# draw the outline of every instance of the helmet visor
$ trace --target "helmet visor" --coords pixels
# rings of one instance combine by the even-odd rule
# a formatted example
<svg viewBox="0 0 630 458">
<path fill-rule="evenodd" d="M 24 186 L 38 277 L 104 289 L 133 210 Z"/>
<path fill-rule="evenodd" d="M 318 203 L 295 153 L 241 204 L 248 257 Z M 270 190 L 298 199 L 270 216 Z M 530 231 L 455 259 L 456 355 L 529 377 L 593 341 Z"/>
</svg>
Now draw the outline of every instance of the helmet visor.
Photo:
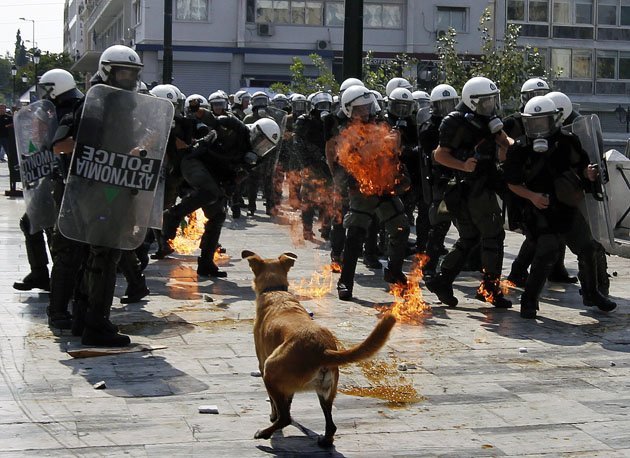
<svg viewBox="0 0 630 458">
<path fill-rule="evenodd" d="M 432 110 L 434 115 L 438 116 L 443 117 L 447 115 L 454 110 L 458 103 L 458 99 L 454 98 L 450 99 L 439 100 L 432 102 Z"/>
<path fill-rule="evenodd" d="M 351 106 L 351 118 L 358 118 L 367 119 L 371 116 L 374 116 L 376 113 L 376 104 L 372 102 L 366 104 L 354 105 Z"/>
<path fill-rule="evenodd" d="M 214 100 L 210 102 L 210 105 L 213 112 L 217 113 L 221 113 L 227 110 L 227 101 L 223 99 L 218 99 L 220 100 Z"/>
<path fill-rule="evenodd" d="M 430 106 L 430 101 L 428 100 L 423 99 L 419 99 L 417 100 L 416 101 L 417 107 L 418 109 L 427 108 Z"/>
<path fill-rule="evenodd" d="M 250 139 L 252 150 L 257 156 L 261 158 L 273 150 L 276 144 L 270 140 L 262 131 L 257 125 L 251 130 Z"/>
<path fill-rule="evenodd" d="M 289 105 L 289 104 L 288 100 L 282 99 L 278 99 L 273 101 L 273 105 L 279 109 L 284 109 L 288 107 Z"/>
<path fill-rule="evenodd" d="M 499 94 L 491 94 L 487 95 L 479 96 L 470 98 L 473 103 L 475 108 L 476 113 L 482 116 L 492 116 L 497 114 L 500 108 L 500 98 Z"/>
<path fill-rule="evenodd" d="M 39 99 L 45 99 L 49 100 L 53 97 L 51 97 L 51 93 L 53 92 L 55 86 L 54 83 L 38 83 L 37 88 L 37 95 Z"/>
<path fill-rule="evenodd" d="M 539 96 L 543 96 L 550 92 L 546 89 L 535 89 L 537 90 L 533 90 L 521 93 L 521 99 L 523 104 L 525 104 L 531 99 L 534 97 Z"/>
<path fill-rule="evenodd" d="M 389 113 L 400 118 L 405 118 L 411 115 L 414 107 L 412 103 L 408 101 L 398 100 L 390 100 L 388 109 Z"/>
<path fill-rule="evenodd" d="M 319 111 L 326 111 L 330 112 L 332 106 L 331 102 L 327 101 L 320 101 L 316 103 L 315 102 L 314 109 L 315 109 Z"/>
<path fill-rule="evenodd" d="M 550 114 L 537 116 L 533 116 L 524 114 L 522 118 L 526 136 L 533 139 L 540 138 L 546 138 L 554 132 L 556 128 L 556 116 Z"/>
<path fill-rule="evenodd" d="M 113 86 L 123 89 L 128 90 L 136 90 L 139 84 L 139 80 L 140 68 L 124 67 L 118 67 L 112 66 L 110 82 Z"/>
<path fill-rule="evenodd" d="M 264 107 L 268 106 L 269 102 L 269 101 L 268 97 L 264 96 L 258 96 L 251 98 L 251 103 L 252 107 L 256 108 L 257 107 Z"/>
<path fill-rule="evenodd" d="M 305 113 L 307 109 L 307 101 L 305 100 L 299 100 L 291 102 L 293 111 L 303 113 Z"/>
</svg>

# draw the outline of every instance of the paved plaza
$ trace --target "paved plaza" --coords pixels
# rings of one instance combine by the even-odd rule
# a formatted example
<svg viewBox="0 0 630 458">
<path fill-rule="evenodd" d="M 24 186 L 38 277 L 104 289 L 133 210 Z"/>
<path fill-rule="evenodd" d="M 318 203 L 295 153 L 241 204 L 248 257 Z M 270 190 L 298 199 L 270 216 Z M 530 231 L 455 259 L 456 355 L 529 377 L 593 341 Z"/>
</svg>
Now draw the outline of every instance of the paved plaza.
<svg viewBox="0 0 630 458">
<path fill-rule="evenodd" d="M 261 377 L 255 377 L 257 368 L 252 332 L 255 309 L 251 270 L 239 254 L 246 248 L 270 258 L 290 250 L 299 256 L 290 276 L 315 319 L 330 328 L 344 346 L 363 340 L 378 320 L 379 308 L 393 303 L 380 273 L 359 265 L 353 302 L 339 302 L 333 287 L 338 275 L 325 276 L 329 247 L 323 240 L 300 241 L 301 228 L 288 210 L 274 222 L 266 215 L 261 201 L 255 217 L 227 219 L 221 240 L 230 258 L 222 263 L 228 278 L 197 281 L 195 253 L 151 262 L 145 272 L 152 295 L 138 304 L 120 304 L 126 283 L 120 276 L 111 319 L 134 341 L 163 349 L 109 356 L 74 359 L 66 351 L 79 347 L 79 339 L 68 334 L 54 335 L 47 326 L 45 310 L 49 296 L 43 292 L 17 292 L 10 286 L 28 272 L 23 236 L 18 227 L 24 201 L 0 197 L 0 457 L 83 456 L 128 456 L 301 457 L 538 456 L 630 457 L 630 311 L 629 260 L 610 256 L 611 293 L 619 308 L 608 316 L 582 307 L 577 285 L 549 284 L 544 292 L 538 320 L 521 320 L 518 311 L 519 289 L 509 293 L 516 307 L 499 311 L 473 299 L 481 274 L 466 271 L 454 286 L 460 305 L 452 310 L 436 302 L 435 296 L 423 289 L 424 299 L 433 308 L 413 324 L 398 323 L 387 344 L 371 362 L 341 368 L 340 391 L 332 414 L 338 428 L 334 450 L 318 449 L 315 436 L 324 432 L 324 418 L 314 393 L 297 394 L 292 409 L 294 424 L 275 434 L 270 441 L 252 439 L 256 430 L 268 425 L 270 407 Z M 519 234 L 507 233 L 504 271 L 506 275 L 523 238 Z M 0 190 L 8 189 L 8 165 L 0 164 Z M 318 298 L 307 283 L 313 279 L 327 293 Z M 199 414 L 199 406 L 216 405 L 219 414 Z M 567 267 L 576 274 L 576 257 L 567 253 Z M 455 232 L 449 233 L 448 242 L 453 244 Z M 93 386 L 104 381 L 104 390 Z"/>
</svg>

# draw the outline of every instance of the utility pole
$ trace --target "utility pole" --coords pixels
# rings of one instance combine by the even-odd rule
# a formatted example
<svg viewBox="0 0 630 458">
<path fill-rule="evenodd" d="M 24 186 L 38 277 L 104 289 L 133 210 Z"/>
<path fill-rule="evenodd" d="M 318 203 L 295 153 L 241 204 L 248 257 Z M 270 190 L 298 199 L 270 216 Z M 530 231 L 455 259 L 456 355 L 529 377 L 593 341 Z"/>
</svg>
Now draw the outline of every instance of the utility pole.
<svg viewBox="0 0 630 458">
<path fill-rule="evenodd" d="M 344 40 L 343 51 L 343 64 L 342 71 L 344 80 L 351 77 L 361 79 L 362 75 L 363 32 L 363 0 L 345 0 Z"/>
<path fill-rule="evenodd" d="M 172 82 L 173 60 L 172 33 L 172 17 L 173 5 L 172 0 L 164 0 L 164 30 L 163 45 L 164 49 L 163 62 L 163 69 L 162 84 L 169 84 Z"/>
</svg>

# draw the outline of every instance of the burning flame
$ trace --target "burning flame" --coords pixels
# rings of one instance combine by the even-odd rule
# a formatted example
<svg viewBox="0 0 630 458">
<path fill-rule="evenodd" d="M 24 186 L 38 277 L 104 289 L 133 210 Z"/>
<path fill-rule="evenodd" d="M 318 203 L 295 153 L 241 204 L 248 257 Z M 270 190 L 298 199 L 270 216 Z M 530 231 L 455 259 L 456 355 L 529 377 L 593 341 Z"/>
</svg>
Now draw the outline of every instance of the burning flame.
<svg viewBox="0 0 630 458">
<path fill-rule="evenodd" d="M 334 268 L 334 264 L 328 265 L 324 265 L 321 273 L 319 272 L 314 272 L 310 279 L 300 279 L 298 283 L 292 282 L 290 284 L 291 289 L 299 296 L 314 298 L 320 298 L 331 292 L 334 287 L 334 280 L 332 275 L 335 271 Z"/>
<path fill-rule="evenodd" d="M 509 293 L 511 287 L 516 286 L 508 280 L 500 281 L 499 277 L 498 279 L 490 280 L 488 277 L 487 278 L 484 271 L 484 280 L 480 284 L 477 290 L 477 294 L 484 298 L 485 302 L 493 304 L 495 303 L 495 299 L 494 292 L 498 290 L 505 296 Z M 490 284 L 491 289 L 486 287 L 487 284 Z"/>
<path fill-rule="evenodd" d="M 172 241 L 172 246 L 178 253 L 187 255 L 193 253 L 198 248 L 199 242 L 204 231 L 204 227 L 207 220 L 203 214 L 202 210 L 198 209 L 197 211 L 188 215 L 186 226 L 178 228 L 176 236 Z"/>
<path fill-rule="evenodd" d="M 431 311 L 431 307 L 423 301 L 422 291 L 419 285 L 423 276 L 422 269 L 430 258 L 424 254 L 416 254 L 411 271 L 407 277 L 407 283 L 404 285 L 395 283 L 391 285 L 389 293 L 394 296 L 394 303 L 390 306 L 382 307 L 378 310 L 383 312 L 389 311 L 401 322 L 411 324 L 421 324 Z"/>
<path fill-rule="evenodd" d="M 218 246 L 215 251 L 213 258 L 214 263 L 219 266 L 225 265 L 229 262 L 230 256 L 223 252 L 222 247 Z"/>
<path fill-rule="evenodd" d="M 383 123 L 376 124 L 372 123 L 353 122 L 339 134 L 340 139 L 337 144 L 338 162 L 358 181 L 360 192 L 366 195 L 376 195 L 393 194 L 396 186 L 400 183 L 401 169 L 399 155 L 398 138 L 390 133 L 390 127 Z"/>
</svg>

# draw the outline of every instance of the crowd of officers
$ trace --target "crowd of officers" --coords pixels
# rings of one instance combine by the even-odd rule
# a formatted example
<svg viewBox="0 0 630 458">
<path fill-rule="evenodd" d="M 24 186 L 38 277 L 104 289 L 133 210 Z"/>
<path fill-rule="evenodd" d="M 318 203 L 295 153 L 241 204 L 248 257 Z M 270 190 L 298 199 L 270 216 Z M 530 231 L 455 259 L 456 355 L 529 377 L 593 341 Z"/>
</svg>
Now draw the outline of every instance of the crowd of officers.
<svg viewBox="0 0 630 458">
<path fill-rule="evenodd" d="M 222 227 L 229 211 L 234 219 L 255 215 L 258 193 L 262 190 L 267 215 L 277 215 L 284 188 L 288 190 L 288 203 L 301 214 L 304 240 L 313 240 L 316 217 L 321 237 L 330 242 L 331 260 L 342 267 L 336 291 L 340 300 L 352 300 L 356 266 L 360 257 L 369 269 L 383 269 L 384 282 L 404 285 L 408 281 L 403 270 L 404 260 L 413 254 L 426 254 L 423 270 L 425 286 L 447 307 L 458 305 L 452 286 L 462 269 L 482 272 L 482 280 L 475 298 L 499 308 L 511 308 L 500 284 L 503 262 L 506 207 L 510 229 L 521 231 L 526 238 L 507 278 L 523 289 L 519 314 L 524 318 L 536 318 L 540 294 L 547 280 L 575 283 L 563 264 L 566 246 L 577 256 L 583 304 L 611 312 L 617 305 L 609 299 L 605 255 L 576 204 L 565 197 L 556 183 L 570 175 L 583 195 L 598 178 L 598 171 L 569 127 L 577 116 L 566 94 L 551 91 L 546 81 L 535 77 L 522 84 L 520 111 L 501 119 L 499 88 L 486 77 L 474 77 L 464 85 L 460 95 L 448 84 L 439 84 L 429 93 L 415 90 L 403 77 L 390 79 L 384 95 L 365 87 L 360 80 L 352 78 L 342 82 L 338 96 L 321 90 L 312 94 L 275 95 L 241 90 L 231 96 L 220 90 L 205 97 L 196 93 L 186 97 L 174 85 L 158 85 L 148 90 L 138 83 L 142 63 L 132 49 L 115 45 L 104 52 L 93 84 L 105 84 L 129 91 L 142 91 L 173 102 L 176 111 L 164 162 L 166 180 L 162 229 L 149 230 L 144 244 L 132 251 L 85 245 L 64 237 L 55 227 L 46 232 L 53 260 L 49 278 L 44 233 L 29 234 L 27 214 L 21 220 L 31 272 L 13 286 L 19 290 L 50 289 L 49 323 L 52 328 L 71 330 L 85 345 L 124 346 L 130 342 L 109 319 L 118 269 L 128 282 L 122 303 L 138 302 L 150 294 L 142 273 L 153 245 L 157 248 L 150 258 L 161 259 L 173 252 L 171 242 L 184 217 L 200 208 L 208 218 L 200 244 L 197 273 L 203 277 L 227 277 L 214 262 Z M 338 151 L 350 127 L 366 124 L 364 142 L 371 142 L 369 126 L 387 125 L 387 136 L 396 144 L 397 172 L 387 193 L 370 193 L 360 186 L 361 177 L 344 166 Z M 41 79 L 42 96 L 54 102 L 61 125 L 52 148 L 66 163 L 70 160 L 83 97 L 68 71 L 50 70 Z M 452 224 L 460 236 L 448 251 L 443 242 Z M 58 176 L 57 200 L 61 198 L 66 177 Z M 412 244 L 409 235 L 414 224 L 416 237 Z"/>
</svg>

